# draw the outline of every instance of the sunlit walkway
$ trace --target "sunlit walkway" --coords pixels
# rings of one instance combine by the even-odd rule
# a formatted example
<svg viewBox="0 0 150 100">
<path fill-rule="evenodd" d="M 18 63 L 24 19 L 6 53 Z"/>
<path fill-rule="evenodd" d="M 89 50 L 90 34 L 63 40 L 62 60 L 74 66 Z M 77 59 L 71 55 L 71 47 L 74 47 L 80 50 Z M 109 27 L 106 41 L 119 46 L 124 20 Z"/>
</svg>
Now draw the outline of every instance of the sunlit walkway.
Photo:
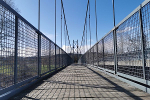
<svg viewBox="0 0 150 100">
<path fill-rule="evenodd" d="M 69 66 L 65 69 L 61 71 L 55 75 L 51 77 L 46 80 L 43 80 L 43 82 L 41 82 L 29 88 L 15 97 L 11 98 L 11 100 L 14 99 L 16 100 L 21 99 L 25 100 L 30 99 L 43 100 L 47 99 L 48 100 L 144 100 L 150 100 L 150 94 L 148 94 L 144 92 L 121 81 L 105 74 L 101 72 L 97 72 L 84 66 L 75 64 L 70 66 Z"/>
</svg>

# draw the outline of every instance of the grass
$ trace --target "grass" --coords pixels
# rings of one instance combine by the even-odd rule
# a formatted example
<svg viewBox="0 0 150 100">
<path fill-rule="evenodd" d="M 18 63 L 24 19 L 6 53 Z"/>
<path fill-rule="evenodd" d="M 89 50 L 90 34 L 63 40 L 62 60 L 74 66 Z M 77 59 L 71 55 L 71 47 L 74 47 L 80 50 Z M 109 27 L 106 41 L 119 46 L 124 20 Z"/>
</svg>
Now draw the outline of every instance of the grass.
<svg viewBox="0 0 150 100">
<path fill-rule="evenodd" d="M 5 65 L 5 66 L 0 66 L 0 74 L 8 75 L 9 76 L 9 75 L 13 75 L 14 73 L 13 72 L 14 72 L 14 67 L 11 66 L 11 65 L 8 65 L 7 66 Z M 48 65 L 43 65 L 41 66 L 41 73 L 44 73 L 49 71 L 55 69 L 55 65 L 52 65 L 50 66 L 50 69 Z M 57 69 L 63 68 L 62 67 L 59 67 L 57 66 Z M 31 68 L 31 64 L 30 66 L 29 69 Z M 64 66 L 63 67 L 64 67 Z"/>
<path fill-rule="evenodd" d="M 14 67 L 13 67 L 9 65 L 10 66 L 0 66 L 0 74 L 10 75 L 11 74 L 12 75 L 14 71 Z"/>
<path fill-rule="evenodd" d="M 0 86 L 3 86 L 4 87 L 9 84 L 8 79 L 9 81 L 11 76 L 12 78 L 10 79 L 13 79 L 14 71 L 14 67 L 13 67 L 10 65 L 6 65 L 4 66 L 0 66 L 0 75 L 3 75 L 5 78 L 6 79 L 2 81 L 1 79 L 0 82 L 1 83 Z M 44 75 L 47 75 L 55 71 L 56 70 L 52 70 L 55 69 L 55 65 L 51 65 L 49 69 L 49 66 L 47 65 L 42 65 L 41 68 L 41 74 L 44 73 L 46 74 Z M 28 65 L 28 69 L 23 70 L 24 73 L 25 71 L 25 74 L 36 75 L 37 74 L 36 71 L 37 71 L 36 68 L 34 72 L 33 70 L 35 69 L 32 69 L 32 65 Z M 59 67 L 57 65 L 57 70 L 62 68 L 63 67 L 65 66 Z M 21 72 L 21 70 L 19 70 L 19 72 L 16 74 L 20 75 L 22 75 L 18 73 L 20 73 L 24 74 Z M 26 70 L 30 70 L 29 71 L 29 72 L 26 72 Z M 30 73 L 30 71 L 31 69 L 32 71 Z M 5 83 L 6 82 L 8 83 Z"/>
</svg>

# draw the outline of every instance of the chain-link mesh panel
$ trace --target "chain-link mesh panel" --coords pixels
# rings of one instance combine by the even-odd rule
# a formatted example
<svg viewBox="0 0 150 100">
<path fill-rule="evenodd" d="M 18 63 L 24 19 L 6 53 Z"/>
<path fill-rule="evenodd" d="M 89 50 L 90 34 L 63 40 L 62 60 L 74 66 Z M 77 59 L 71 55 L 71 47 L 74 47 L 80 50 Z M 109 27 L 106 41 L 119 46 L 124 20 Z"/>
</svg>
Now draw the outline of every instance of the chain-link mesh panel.
<svg viewBox="0 0 150 100">
<path fill-rule="evenodd" d="M 45 73 L 49 71 L 50 71 L 50 44 L 49 40 L 48 40 L 43 36 L 41 36 L 41 74 Z"/>
<path fill-rule="evenodd" d="M 93 56 L 92 47 L 90 50 L 90 64 L 94 64 L 92 63 L 93 61 Z"/>
<path fill-rule="evenodd" d="M 93 53 L 94 55 L 94 48 L 92 46 L 91 51 L 91 55 L 90 53 L 91 57 L 90 55 L 91 59 L 90 57 L 91 63 L 93 66 L 94 57 Z"/>
<path fill-rule="evenodd" d="M 89 57 L 89 52 L 88 50 L 86 54 L 87 56 L 87 62 L 86 60 L 87 64 L 89 64 L 89 60 L 90 62 Z"/>
<path fill-rule="evenodd" d="M 86 63 L 88 63 L 88 51 L 85 55 L 86 59 Z"/>
<path fill-rule="evenodd" d="M 19 18 L 18 23 L 18 57 L 17 74 L 17 81 L 19 82 L 35 76 L 37 76 L 38 62 L 38 34 L 29 26 L 21 20 Z"/>
<path fill-rule="evenodd" d="M 51 65 L 51 70 L 55 69 L 55 44 L 51 43 L 51 53 L 50 60 L 51 62 L 50 61 Z"/>
<path fill-rule="evenodd" d="M 62 49 L 62 66 L 65 66 L 64 62 L 65 64 L 64 60 L 65 61 L 64 55 L 64 51 Z"/>
<path fill-rule="evenodd" d="M 117 70 L 122 73 L 127 74 L 138 77 L 143 77 L 142 61 L 141 40 L 140 26 L 139 17 L 139 12 L 137 12 L 133 15 L 123 23 L 121 24 L 117 30 L 116 35 L 117 33 L 117 53 L 118 65 Z"/>
<path fill-rule="evenodd" d="M 113 32 L 109 33 L 104 39 L 104 61 L 105 67 L 104 65 L 105 68 L 110 70 L 114 70 L 114 45 L 113 36 Z"/>
<path fill-rule="evenodd" d="M 11 89 L 15 87 L 17 89 L 18 89 L 23 86 L 24 87 L 28 85 L 28 83 L 32 82 L 34 81 L 40 79 L 40 77 L 39 72 L 47 74 L 49 74 L 48 71 L 55 69 L 55 45 L 57 44 L 51 43 L 49 39 L 40 32 L 33 26 L 10 7 L 6 3 L 1 0 L 0 3 L 0 92 L 2 95 L 7 92 L 12 91 Z M 59 47 L 57 47 L 56 52 L 56 61 L 57 67 L 70 65 L 72 62 L 72 60 L 68 54 Z M 37 79 L 38 75 L 39 75 L 39 78 Z"/>
<path fill-rule="evenodd" d="M 15 45 L 15 16 L 9 11 L 1 5 L 0 6 L 0 90 L 14 84 L 14 55 L 15 47 L 14 49 Z"/>
<path fill-rule="evenodd" d="M 93 47 L 94 51 L 93 55 L 94 57 L 94 65 L 98 66 L 97 65 L 97 44 Z"/>
<path fill-rule="evenodd" d="M 144 48 L 145 46 L 144 50 L 145 48 L 144 53 L 146 66 L 144 67 L 146 67 L 145 72 L 146 70 L 146 79 L 150 80 L 150 3 L 147 4 L 141 9 L 142 15 L 143 31 L 144 35 Z"/>
<path fill-rule="evenodd" d="M 68 60 L 67 62 L 68 59 L 68 57 L 65 52 L 65 59 L 66 59 L 65 64 L 67 67 Z"/>
<path fill-rule="evenodd" d="M 89 53 L 89 49 L 86 53 L 86 63 L 89 64 L 90 58 Z"/>
<path fill-rule="evenodd" d="M 61 48 L 60 50 L 60 67 L 64 66 L 63 65 L 62 60 L 63 62 L 62 50 Z"/>
<path fill-rule="evenodd" d="M 59 54 L 59 49 L 57 45 L 56 47 L 56 68 L 59 68 L 59 61 L 60 59 L 59 60 L 60 55 Z"/>
<path fill-rule="evenodd" d="M 84 63 L 86 63 L 86 55 L 84 53 L 82 61 Z"/>
<path fill-rule="evenodd" d="M 65 60 L 65 66 L 67 66 L 67 57 L 66 52 L 64 56 Z"/>
<path fill-rule="evenodd" d="M 104 68 L 104 58 L 103 45 L 103 40 L 102 40 L 98 42 L 98 62 L 99 62 L 98 66 Z"/>
<path fill-rule="evenodd" d="M 63 66 L 67 65 L 66 64 L 65 52 L 63 50 Z"/>
</svg>

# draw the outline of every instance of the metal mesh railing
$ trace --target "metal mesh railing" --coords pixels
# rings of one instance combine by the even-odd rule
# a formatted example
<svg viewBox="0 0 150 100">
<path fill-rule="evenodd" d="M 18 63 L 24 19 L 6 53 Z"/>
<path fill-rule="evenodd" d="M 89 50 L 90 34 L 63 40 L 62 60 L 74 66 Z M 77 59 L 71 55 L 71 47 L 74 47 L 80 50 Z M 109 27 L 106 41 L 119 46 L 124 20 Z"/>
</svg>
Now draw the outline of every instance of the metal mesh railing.
<svg viewBox="0 0 150 100">
<path fill-rule="evenodd" d="M 81 57 L 79 61 L 83 63 L 94 65 L 99 67 L 103 70 L 116 74 L 125 76 L 134 76 L 132 77 L 143 79 L 150 80 L 150 0 L 146 0 L 121 22 L 115 27 L 110 32 L 91 48 Z M 90 61 L 83 56 L 88 55 L 89 55 Z M 98 47 L 97 51 L 96 47 Z M 94 48 L 94 52 L 93 54 L 93 50 Z M 98 65 L 96 63 L 97 61 Z"/>
<path fill-rule="evenodd" d="M 104 68 L 104 55 L 103 50 L 104 50 L 103 46 L 104 48 L 103 44 L 103 40 L 102 40 L 100 41 L 99 41 L 97 45 L 98 45 L 98 58 L 100 58 L 96 60 L 98 60 L 98 66 Z"/>
<path fill-rule="evenodd" d="M 56 71 L 61 68 L 69 65 L 74 62 L 73 61 L 72 59 L 69 55 L 53 42 L 39 31 L 27 21 L 16 12 L 14 10 L 1 0 L 0 3 L 0 95 L 7 92 L 19 87 L 24 86 L 24 84 L 27 84 L 44 76 L 51 73 Z M 55 52 L 55 45 L 56 47 L 56 55 Z"/>
<path fill-rule="evenodd" d="M 56 68 L 58 68 L 59 67 L 60 59 L 59 60 L 60 56 L 60 52 L 59 54 L 60 50 L 59 52 L 59 47 L 56 47 Z"/>
<path fill-rule="evenodd" d="M 110 32 L 104 39 L 104 68 L 112 70 L 114 70 L 114 45 L 113 36 L 113 32 Z"/>
<path fill-rule="evenodd" d="M 119 26 L 116 32 L 117 38 L 117 56 L 118 64 L 117 71 L 123 73 L 134 76 L 138 77 L 143 78 L 143 74 L 142 61 L 142 51 L 141 40 L 140 25 L 139 16 L 139 12 L 136 12 L 127 20 Z"/>
<path fill-rule="evenodd" d="M 146 5 L 141 9 L 142 13 L 142 18 L 143 26 L 144 40 L 144 44 L 145 48 L 144 53 L 145 60 L 145 64 L 146 70 L 145 68 L 146 74 L 145 72 L 146 76 L 146 79 L 150 80 L 150 3 L 149 3 Z"/>
<path fill-rule="evenodd" d="M 51 70 L 54 70 L 55 68 L 55 46 L 52 42 L 51 44 L 51 57 L 50 58 Z"/>
<path fill-rule="evenodd" d="M 31 28 L 31 27 L 21 20 L 19 18 L 18 23 L 18 46 L 17 51 L 18 51 L 17 55 L 18 53 L 17 70 L 17 82 L 23 81 L 27 79 L 38 75 L 37 71 L 38 67 L 38 35 L 35 31 L 35 30 Z"/>
<path fill-rule="evenodd" d="M 41 72 L 42 74 L 47 72 L 50 71 L 50 66 L 51 68 L 50 63 L 50 51 L 51 53 L 50 49 L 51 51 L 50 46 L 50 41 L 45 38 L 46 37 L 41 36 Z"/>
<path fill-rule="evenodd" d="M 15 53 L 14 55 L 15 47 L 14 49 L 15 45 L 15 15 L 8 10 L 0 4 L 0 89 L 2 89 L 14 84 L 13 79 L 14 81 L 14 57 Z"/>
</svg>

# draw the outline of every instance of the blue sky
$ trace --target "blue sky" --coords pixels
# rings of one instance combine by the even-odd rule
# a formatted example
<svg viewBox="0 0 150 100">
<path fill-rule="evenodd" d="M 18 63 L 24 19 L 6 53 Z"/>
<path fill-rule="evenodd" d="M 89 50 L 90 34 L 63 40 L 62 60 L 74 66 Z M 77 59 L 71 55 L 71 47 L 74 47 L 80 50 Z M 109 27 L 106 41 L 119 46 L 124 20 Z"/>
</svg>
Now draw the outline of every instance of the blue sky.
<svg viewBox="0 0 150 100">
<path fill-rule="evenodd" d="M 68 30 L 70 38 L 71 43 L 71 45 L 73 40 L 77 40 L 78 39 L 80 45 L 81 42 L 83 31 L 84 26 L 85 18 L 87 3 L 88 0 L 63 0 L 66 18 Z M 113 15 L 112 4 L 112 0 L 97 0 L 97 6 L 98 34 L 98 40 L 99 40 L 113 28 Z M 55 31 L 55 0 L 41 0 L 41 32 L 42 32 L 52 40 L 54 41 Z M 20 10 L 20 14 L 28 21 L 37 28 L 38 26 L 38 0 L 14 0 L 16 7 Z M 116 25 L 122 20 L 130 13 L 139 5 L 145 0 L 115 0 L 115 11 L 116 21 Z M 92 41 L 92 45 L 96 43 L 96 39 L 95 32 L 96 34 L 95 28 L 96 30 L 95 19 L 95 0 L 90 0 L 91 14 L 91 23 Z M 60 47 L 61 45 L 61 0 L 57 0 L 57 43 Z M 89 30 L 88 32 L 88 39 L 89 41 Z M 63 46 L 64 44 L 64 39 L 63 41 Z M 90 42 L 88 41 L 88 46 Z"/>
</svg>

